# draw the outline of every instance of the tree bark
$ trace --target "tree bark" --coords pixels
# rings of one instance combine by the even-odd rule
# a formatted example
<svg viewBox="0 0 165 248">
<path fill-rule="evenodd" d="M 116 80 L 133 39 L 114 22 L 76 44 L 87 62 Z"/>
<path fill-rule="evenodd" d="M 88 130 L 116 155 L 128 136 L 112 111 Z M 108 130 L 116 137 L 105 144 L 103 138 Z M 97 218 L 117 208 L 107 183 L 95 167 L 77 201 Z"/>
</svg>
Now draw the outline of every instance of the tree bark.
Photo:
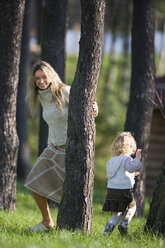
<svg viewBox="0 0 165 248">
<path fill-rule="evenodd" d="M 41 55 L 42 59 L 46 61 L 51 64 L 59 75 L 63 82 L 65 81 L 65 60 L 66 56 L 65 51 L 65 41 L 67 25 L 67 10 L 68 0 L 46 0 L 43 9 L 43 17 L 42 48 L 42 53 Z"/>
<path fill-rule="evenodd" d="M 18 148 L 19 143 L 16 128 L 16 105 L 18 82 L 19 67 L 21 38 L 22 32 L 22 25 L 25 0 L 7 0 L 0 2 L 0 55 L 1 53 L 0 66 L 1 70 L 0 71 L 1 84 L 0 99 L 0 166 L 0 210 L 8 209 L 15 210 L 16 192 L 16 168 Z"/>
<path fill-rule="evenodd" d="M 134 133 L 138 148 L 142 148 L 142 172 L 137 178 L 135 194 L 137 201 L 137 214 L 139 217 L 142 216 L 144 207 L 145 185 L 145 172 L 146 166 L 148 145 L 149 141 L 150 129 L 153 107 L 151 102 L 151 98 L 153 98 L 154 90 L 153 88 L 155 72 L 154 59 L 154 42 L 155 20 L 155 0 L 143 0 L 145 1 L 134 0 L 133 14 L 132 31 L 132 62 L 131 85 L 130 96 L 126 120 L 125 126 L 125 130 Z"/>
<path fill-rule="evenodd" d="M 56 71 L 59 75 L 63 82 L 65 82 L 65 56 L 66 58 L 65 49 L 65 41 L 67 25 L 67 7 L 68 1 L 66 0 L 46 0 L 43 9 L 43 21 L 42 44 L 42 51 L 41 58 L 52 65 Z M 41 108 L 40 119 L 39 142 L 39 155 L 47 145 L 48 129 L 48 127 L 42 117 L 42 110 Z"/>
<path fill-rule="evenodd" d="M 32 1 L 31 0 L 27 0 L 25 4 L 25 9 L 23 23 L 22 41 L 21 44 L 21 54 L 19 70 L 19 81 L 18 86 L 17 107 L 17 111 L 16 115 L 17 125 L 17 131 L 20 143 L 19 144 L 18 158 L 17 165 L 17 175 L 19 179 L 25 179 L 30 169 L 29 150 L 27 142 L 27 117 L 28 113 L 27 104 L 25 100 L 26 92 L 26 85 L 28 70 L 28 66 L 30 57 L 29 50 L 30 28 L 30 6 Z"/>
<path fill-rule="evenodd" d="M 95 133 L 95 127 L 92 106 L 93 101 L 95 97 L 101 62 L 104 24 L 104 18 L 105 0 L 81 0 L 81 33 L 79 57 L 75 77 L 71 88 L 69 108 L 68 127 L 68 139 L 66 151 L 66 178 L 64 188 L 64 196 L 60 206 L 57 221 L 57 226 L 60 228 L 66 228 L 70 230 L 79 229 L 90 234 L 92 223 L 93 193 L 94 173 L 94 155 Z"/>
<path fill-rule="evenodd" d="M 146 232 L 150 231 L 154 233 L 155 234 L 160 234 L 165 235 L 165 192 L 165 161 L 161 169 L 160 174 L 156 183 L 155 188 L 153 192 L 153 196 L 147 220 L 145 227 Z"/>
</svg>

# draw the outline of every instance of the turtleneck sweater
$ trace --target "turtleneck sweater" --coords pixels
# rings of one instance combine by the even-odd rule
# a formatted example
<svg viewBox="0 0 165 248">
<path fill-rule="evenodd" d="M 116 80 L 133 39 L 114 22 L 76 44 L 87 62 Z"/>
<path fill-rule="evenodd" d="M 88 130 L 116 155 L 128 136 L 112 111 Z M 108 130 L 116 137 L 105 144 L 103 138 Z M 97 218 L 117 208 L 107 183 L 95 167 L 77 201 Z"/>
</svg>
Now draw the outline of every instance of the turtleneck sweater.
<svg viewBox="0 0 165 248">
<path fill-rule="evenodd" d="M 52 99 L 52 94 L 50 88 L 50 86 L 48 89 L 44 90 L 38 90 L 39 95 L 39 99 L 43 109 L 43 117 L 46 122 L 48 125 L 49 130 L 48 137 L 48 144 L 52 144 L 51 143 L 55 146 L 61 146 L 66 144 L 67 135 L 68 119 L 68 108 L 69 100 L 70 86 L 66 85 L 63 89 L 64 97 L 65 95 L 65 100 L 62 104 L 62 108 L 60 111 L 57 107 L 56 104 Z"/>
</svg>

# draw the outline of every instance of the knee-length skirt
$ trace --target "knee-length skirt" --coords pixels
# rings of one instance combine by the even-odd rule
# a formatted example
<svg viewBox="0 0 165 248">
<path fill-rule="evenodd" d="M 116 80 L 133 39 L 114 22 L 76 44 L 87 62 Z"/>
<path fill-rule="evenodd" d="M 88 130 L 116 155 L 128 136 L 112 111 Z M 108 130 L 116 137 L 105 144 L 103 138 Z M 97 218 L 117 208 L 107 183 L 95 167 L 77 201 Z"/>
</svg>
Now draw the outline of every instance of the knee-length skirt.
<svg viewBox="0 0 165 248">
<path fill-rule="evenodd" d="M 62 149 L 51 144 L 46 147 L 42 153 L 38 158 L 35 164 L 28 175 L 24 185 L 29 189 L 34 192 L 58 203 L 60 203 L 62 197 L 63 191 L 63 185 L 65 177 L 65 149 Z"/>
</svg>

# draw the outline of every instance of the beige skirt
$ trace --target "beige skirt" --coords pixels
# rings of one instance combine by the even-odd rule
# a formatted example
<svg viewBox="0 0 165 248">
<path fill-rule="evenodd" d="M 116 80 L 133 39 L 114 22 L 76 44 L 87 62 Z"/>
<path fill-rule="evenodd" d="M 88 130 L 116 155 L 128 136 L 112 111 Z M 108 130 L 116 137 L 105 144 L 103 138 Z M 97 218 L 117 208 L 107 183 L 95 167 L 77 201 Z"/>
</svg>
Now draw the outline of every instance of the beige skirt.
<svg viewBox="0 0 165 248">
<path fill-rule="evenodd" d="M 58 203 L 60 203 L 62 197 L 63 191 L 63 185 L 65 177 L 65 149 L 63 149 L 56 147 L 51 144 L 47 146 L 37 160 L 34 166 L 27 177 L 25 184 L 25 188 L 26 187 L 32 191 L 49 199 Z"/>
</svg>

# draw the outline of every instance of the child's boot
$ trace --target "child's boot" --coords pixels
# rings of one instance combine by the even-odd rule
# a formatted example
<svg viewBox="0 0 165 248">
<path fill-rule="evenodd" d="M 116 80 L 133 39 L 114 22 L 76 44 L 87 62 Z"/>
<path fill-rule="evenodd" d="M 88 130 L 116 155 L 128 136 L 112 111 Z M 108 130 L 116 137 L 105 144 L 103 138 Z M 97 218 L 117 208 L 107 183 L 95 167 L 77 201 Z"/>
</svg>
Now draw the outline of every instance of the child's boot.
<svg viewBox="0 0 165 248">
<path fill-rule="evenodd" d="M 103 235 L 105 236 L 109 235 L 110 236 L 113 231 L 115 227 L 113 224 L 107 222 L 105 226 L 105 231 L 104 229 Z"/>
<path fill-rule="evenodd" d="M 121 236 L 126 236 L 127 234 L 127 232 L 128 228 L 123 226 L 124 225 L 119 224 L 118 227 L 119 233 L 120 231 Z"/>
</svg>

